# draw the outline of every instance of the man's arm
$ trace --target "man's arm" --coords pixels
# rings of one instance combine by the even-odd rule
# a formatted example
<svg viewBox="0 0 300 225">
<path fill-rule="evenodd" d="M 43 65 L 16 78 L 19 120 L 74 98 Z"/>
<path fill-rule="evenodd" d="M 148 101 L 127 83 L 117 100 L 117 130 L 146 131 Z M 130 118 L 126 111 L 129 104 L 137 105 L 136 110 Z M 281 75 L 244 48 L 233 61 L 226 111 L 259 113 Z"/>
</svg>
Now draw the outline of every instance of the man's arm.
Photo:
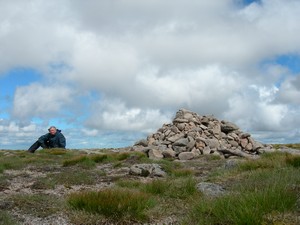
<svg viewBox="0 0 300 225">
<path fill-rule="evenodd" d="M 65 148 L 66 146 L 66 140 L 63 134 L 60 133 L 59 138 L 59 147 L 61 148 Z"/>
</svg>

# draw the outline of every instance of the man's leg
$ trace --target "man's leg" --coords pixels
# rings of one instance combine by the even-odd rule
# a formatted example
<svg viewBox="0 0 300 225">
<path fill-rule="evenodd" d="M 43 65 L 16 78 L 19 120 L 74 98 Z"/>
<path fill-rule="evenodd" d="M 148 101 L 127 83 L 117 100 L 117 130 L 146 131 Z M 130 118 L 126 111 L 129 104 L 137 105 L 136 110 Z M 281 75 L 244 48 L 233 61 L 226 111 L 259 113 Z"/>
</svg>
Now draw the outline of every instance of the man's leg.
<svg viewBox="0 0 300 225">
<path fill-rule="evenodd" d="M 28 152 L 34 153 L 41 145 L 37 140 L 28 150 Z"/>
</svg>

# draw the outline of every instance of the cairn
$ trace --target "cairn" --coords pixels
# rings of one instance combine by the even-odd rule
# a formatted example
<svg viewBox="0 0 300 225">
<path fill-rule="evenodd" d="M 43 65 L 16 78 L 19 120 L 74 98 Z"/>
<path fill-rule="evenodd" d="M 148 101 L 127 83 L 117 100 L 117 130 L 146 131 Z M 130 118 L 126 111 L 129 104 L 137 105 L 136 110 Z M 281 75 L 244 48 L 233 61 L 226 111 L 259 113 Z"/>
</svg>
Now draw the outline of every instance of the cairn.
<svg viewBox="0 0 300 225">
<path fill-rule="evenodd" d="M 263 144 L 254 140 L 249 133 L 242 132 L 236 124 L 223 120 L 221 121 L 212 116 L 203 116 L 185 109 L 180 109 L 177 113 L 171 124 L 165 124 L 154 133 L 150 135 L 145 139 L 137 141 L 131 149 L 135 151 L 142 151 L 148 154 L 149 158 L 155 159 L 170 158 L 177 158 L 181 160 L 188 160 L 199 157 L 201 155 L 217 155 L 221 157 L 227 158 L 235 156 L 250 158 L 254 157 L 265 151 L 272 151 L 272 146 Z"/>
</svg>

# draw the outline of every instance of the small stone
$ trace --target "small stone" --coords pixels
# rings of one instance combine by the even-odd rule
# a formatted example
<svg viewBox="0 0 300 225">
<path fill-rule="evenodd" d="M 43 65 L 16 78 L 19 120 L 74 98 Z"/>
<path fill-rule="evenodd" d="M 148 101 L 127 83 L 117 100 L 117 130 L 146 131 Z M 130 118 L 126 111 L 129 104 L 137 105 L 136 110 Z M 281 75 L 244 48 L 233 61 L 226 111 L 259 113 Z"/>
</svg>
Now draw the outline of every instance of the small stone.
<svg viewBox="0 0 300 225">
<path fill-rule="evenodd" d="M 211 147 L 209 148 L 212 149 L 217 149 L 220 145 L 219 141 L 216 139 L 208 139 L 207 142 L 207 146 Z"/>
<path fill-rule="evenodd" d="M 243 133 L 239 136 L 242 138 L 247 138 L 251 136 L 249 133 Z"/>
<path fill-rule="evenodd" d="M 167 149 L 163 151 L 162 150 L 162 155 L 166 158 L 175 158 L 176 154 L 176 152 L 171 149 Z"/>
<path fill-rule="evenodd" d="M 173 150 L 177 153 L 175 154 L 178 154 L 182 152 L 186 152 L 186 147 L 182 146 L 172 146 Z"/>
<path fill-rule="evenodd" d="M 180 133 L 178 134 L 177 134 L 166 139 L 169 141 L 173 143 L 174 142 L 183 137 L 184 137 L 184 134 Z"/>
<path fill-rule="evenodd" d="M 149 176 L 154 177 L 152 176 L 162 177 L 166 176 L 166 174 L 158 164 L 136 164 L 132 166 L 131 165 L 129 172 L 129 174 L 133 175 L 146 177 Z"/>
<path fill-rule="evenodd" d="M 202 182 L 197 185 L 197 189 L 203 193 L 203 194 L 208 196 L 215 197 L 222 195 L 225 193 L 225 189 L 219 185 L 212 183 L 206 182 Z"/>
<path fill-rule="evenodd" d="M 244 148 L 248 145 L 248 139 L 246 138 L 242 138 L 244 139 L 240 139 L 240 143 L 243 149 Z"/>
<path fill-rule="evenodd" d="M 221 131 L 225 133 L 228 133 L 239 129 L 236 125 L 230 122 L 228 122 L 222 121 L 221 126 Z"/>
<path fill-rule="evenodd" d="M 253 150 L 253 146 L 252 143 L 248 143 L 246 147 L 245 148 L 246 151 L 252 151 Z"/>
<path fill-rule="evenodd" d="M 179 154 L 178 157 L 180 160 L 190 160 L 194 158 L 195 157 L 194 153 L 190 152 L 183 152 Z"/>
<path fill-rule="evenodd" d="M 151 151 L 150 149 L 148 153 L 149 159 L 158 160 L 163 158 L 164 157 L 160 151 L 155 149 L 151 149 Z"/>
<path fill-rule="evenodd" d="M 145 147 L 149 146 L 148 145 L 148 141 L 144 139 L 142 139 L 138 141 L 133 145 L 139 145 Z"/>
<path fill-rule="evenodd" d="M 233 140 L 232 140 L 228 142 L 230 143 L 229 144 L 234 147 L 238 147 L 239 146 L 238 142 L 237 142 Z"/>
<path fill-rule="evenodd" d="M 189 142 L 189 139 L 187 138 L 182 138 L 173 143 L 173 146 L 187 146 Z"/>
<path fill-rule="evenodd" d="M 194 155 L 196 157 L 200 156 L 201 154 L 200 150 L 195 148 L 194 147 L 191 151 Z"/>
<path fill-rule="evenodd" d="M 205 143 L 201 141 L 197 141 L 195 144 L 195 147 L 198 149 L 203 149 L 205 147 Z"/>
<path fill-rule="evenodd" d="M 179 123 L 178 125 L 177 123 L 177 128 L 181 131 L 183 131 L 184 130 L 186 125 L 184 124 L 186 123 Z"/>
<path fill-rule="evenodd" d="M 203 151 L 202 149 L 203 155 L 209 155 L 211 151 L 211 149 L 207 146 L 205 147 L 204 147 Z"/>
</svg>

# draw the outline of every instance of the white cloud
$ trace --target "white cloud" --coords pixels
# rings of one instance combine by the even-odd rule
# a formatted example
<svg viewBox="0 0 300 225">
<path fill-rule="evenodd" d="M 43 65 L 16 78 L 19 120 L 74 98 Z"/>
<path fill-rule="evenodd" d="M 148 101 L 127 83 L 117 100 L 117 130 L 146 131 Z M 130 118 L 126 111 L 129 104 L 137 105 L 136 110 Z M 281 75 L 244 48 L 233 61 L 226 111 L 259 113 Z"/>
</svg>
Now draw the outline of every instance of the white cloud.
<svg viewBox="0 0 300 225">
<path fill-rule="evenodd" d="M 62 112 L 66 106 L 72 103 L 72 96 L 74 92 L 69 88 L 65 86 L 59 85 L 55 85 L 47 86 L 36 83 L 34 83 L 27 86 L 17 87 L 14 98 L 13 113 L 14 116 L 21 119 L 26 118 L 31 118 L 36 117 L 45 118 L 54 117 Z"/>
<path fill-rule="evenodd" d="M 281 85 L 280 90 L 276 99 L 275 102 L 280 102 L 284 104 L 288 104 L 299 105 L 300 103 L 300 75 L 292 77 L 289 77 L 291 78 L 285 80 Z"/>
<path fill-rule="evenodd" d="M 93 106 L 92 113 L 91 117 L 87 121 L 87 126 L 94 128 L 103 130 L 126 131 L 132 131 L 149 132 L 159 127 L 164 123 L 170 121 L 169 115 L 161 114 L 160 110 L 154 109 L 128 108 L 125 103 L 120 100 L 114 99 L 107 99 L 104 101 L 100 101 L 97 105 Z"/>
</svg>

